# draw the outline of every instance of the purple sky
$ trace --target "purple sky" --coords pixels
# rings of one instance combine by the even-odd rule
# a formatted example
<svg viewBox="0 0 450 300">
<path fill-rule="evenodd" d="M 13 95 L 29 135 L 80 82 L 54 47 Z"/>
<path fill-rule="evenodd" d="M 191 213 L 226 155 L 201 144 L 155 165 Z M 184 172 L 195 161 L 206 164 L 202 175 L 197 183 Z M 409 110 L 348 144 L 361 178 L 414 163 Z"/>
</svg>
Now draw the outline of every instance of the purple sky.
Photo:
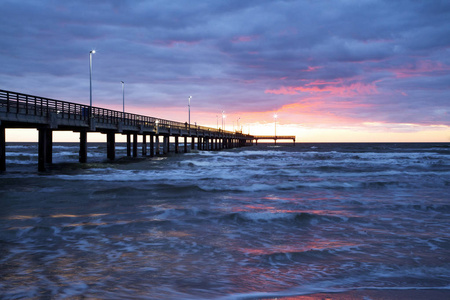
<svg viewBox="0 0 450 300">
<path fill-rule="evenodd" d="M 450 1 L 349 0 L 345 1 L 272 1 L 257 0 L 199 1 L 113 1 L 1 0 L 0 88 L 20 92 L 81 103 L 89 103 L 89 50 L 97 50 L 93 58 L 94 105 L 121 110 L 121 80 L 126 82 L 127 108 L 132 112 L 150 114 L 183 122 L 189 94 L 193 96 L 192 107 L 199 123 L 216 123 L 216 114 L 224 110 L 231 115 L 241 115 L 250 122 L 271 122 L 272 111 L 280 114 L 280 124 L 300 124 L 305 127 L 335 126 L 339 127 L 381 125 L 386 131 L 392 129 L 392 124 L 412 124 L 408 130 L 432 126 L 448 130 L 450 123 Z"/>
</svg>

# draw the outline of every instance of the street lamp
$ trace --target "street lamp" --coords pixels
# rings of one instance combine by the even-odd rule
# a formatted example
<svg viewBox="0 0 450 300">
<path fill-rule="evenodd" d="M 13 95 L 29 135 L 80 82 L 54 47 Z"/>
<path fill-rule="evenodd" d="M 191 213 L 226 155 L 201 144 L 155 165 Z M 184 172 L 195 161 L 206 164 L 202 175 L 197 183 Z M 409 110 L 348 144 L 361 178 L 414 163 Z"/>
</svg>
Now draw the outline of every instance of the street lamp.
<svg viewBox="0 0 450 300">
<path fill-rule="evenodd" d="M 192 96 L 189 96 L 188 103 L 188 115 L 189 129 L 190 127 L 190 122 L 191 124 L 190 119 L 190 103 Z"/>
<path fill-rule="evenodd" d="M 276 134 L 276 128 L 277 116 L 278 118 L 277 114 L 274 114 L 275 124 L 275 139 L 277 135 Z"/>
<path fill-rule="evenodd" d="M 125 115 L 125 105 L 124 90 L 124 81 L 121 81 L 122 85 L 123 102 L 123 115 Z"/>
<path fill-rule="evenodd" d="M 95 50 L 91 50 L 90 53 L 90 118 L 92 115 L 92 54 L 95 54 Z"/>
<path fill-rule="evenodd" d="M 158 134 L 159 130 L 159 120 L 155 120 L 155 126 L 156 134 Z M 159 137 L 157 136 L 156 135 L 156 140 L 159 141 Z M 159 151 L 158 149 L 157 151 Z"/>
<path fill-rule="evenodd" d="M 224 111 L 222 111 L 222 129 L 224 132 L 225 128 L 225 118 Z"/>
</svg>

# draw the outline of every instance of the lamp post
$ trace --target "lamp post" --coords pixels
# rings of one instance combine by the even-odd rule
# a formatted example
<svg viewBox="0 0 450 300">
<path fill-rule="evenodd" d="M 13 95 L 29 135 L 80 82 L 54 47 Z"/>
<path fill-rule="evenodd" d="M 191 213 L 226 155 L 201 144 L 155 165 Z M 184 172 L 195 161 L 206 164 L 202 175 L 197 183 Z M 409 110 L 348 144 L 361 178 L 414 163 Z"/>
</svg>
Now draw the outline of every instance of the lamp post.
<svg viewBox="0 0 450 300">
<path fill-rule="evenodd" d="M 90 53 L 90 60 L 89 64 L 90 68 L 90 117 L 92 117 L 92 54 L 95 54 L 95 50 L 91 50 Z"/>
<path fill-rule="evenodd" d="M 237 131 L 239 131 L 239 124 L 240 116 L 237 120 Z"/>
<path fill-rule="evenodd" d="M 188 101 L 188 116 L 189 130 L 190 128 L 190 122 L 191 124 L 190 119 L 190 103 L 192 96 L 189 96 Z"/>
<path fill-rule="evenodd" d="M 278 118 L 277 114 L 274 114 L 275 126 L 275 139 L 277 135 L 276 134 L 276 128 L 277 116 Z"/>
<path fill-rule="evenodd" d="M 224 111 L 222 111 L 222 128 L 223 132 L 225 129 L 224 120 L 225 122 L 224 118 L 225 119 Z"/>
<path fill-rule="evenodd" d="M 123 117 L 125 114 L 125 104 L 124 89 L 124 81 L 121 81 L 122 85 L 123 102 Z"/>
</svg>

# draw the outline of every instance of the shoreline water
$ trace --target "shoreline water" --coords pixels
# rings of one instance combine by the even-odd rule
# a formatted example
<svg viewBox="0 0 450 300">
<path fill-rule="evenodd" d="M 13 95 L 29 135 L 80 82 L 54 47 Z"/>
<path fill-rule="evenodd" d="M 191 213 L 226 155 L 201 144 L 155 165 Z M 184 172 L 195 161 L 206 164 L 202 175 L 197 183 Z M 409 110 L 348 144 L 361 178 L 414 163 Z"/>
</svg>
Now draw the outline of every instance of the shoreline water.
<svg viewBox="0 0 450 300">
<path fill-rule="evenodd" d="M 113 163 L 105 162 L 105 147 L 102 143 L 89 145 L 92 160 L 83 167 L 77 162 L 77 143 L 58 145 L 54 148 L 55 167 L 48 173 L 37 172 L 34 148 L 24 144 L 13 145 L 9 150 L 10 169 L 0 175 L 0 252 L 0 299 L 62 297 L 162 299 L 389 299 L 408 296 L 433 298 L 448 294 L 450 283 L 450 233 L 450 205 L 447 194 L 450 183 L 450 144 L 314 144 L 290 146 L 263 145 L 213 152 L 199 151 L 150 159 L 124 160 Z M 118 154 L 127 151 L 120 145 Z"/>
<path fill-rule="evenodd" d="M 327 300 L 413 300 L 450 299 L 450 288 L 442 289 L 417 289 L 411 288 L 389 289 L 360 289 L 342 292 L 335 292 L 319 293 L 304 295 L 260 298 L 258 299 L 265 300 L 316 300 L 320 299 Z"/>
</svg>

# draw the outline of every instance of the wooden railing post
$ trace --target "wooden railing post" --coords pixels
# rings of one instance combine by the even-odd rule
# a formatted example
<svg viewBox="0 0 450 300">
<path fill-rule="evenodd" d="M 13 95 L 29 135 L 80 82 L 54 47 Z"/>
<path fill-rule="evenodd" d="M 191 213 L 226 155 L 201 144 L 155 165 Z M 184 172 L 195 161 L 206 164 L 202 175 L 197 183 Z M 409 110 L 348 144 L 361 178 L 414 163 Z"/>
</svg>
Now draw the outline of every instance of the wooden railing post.
<svg viewBox="0 0 450 300">
<path fill-rule="evenodd" d="M 9 92 L 5 93 L 7 94 L 7 111 L 9 114 L 10 110 L 10 93 Z"/>
<path fill-rule="evenodd" d="M 16 114 L 20 113 L 19 112 L 19 96 L 20 95 L 16 94 Z"/>
</svg>

